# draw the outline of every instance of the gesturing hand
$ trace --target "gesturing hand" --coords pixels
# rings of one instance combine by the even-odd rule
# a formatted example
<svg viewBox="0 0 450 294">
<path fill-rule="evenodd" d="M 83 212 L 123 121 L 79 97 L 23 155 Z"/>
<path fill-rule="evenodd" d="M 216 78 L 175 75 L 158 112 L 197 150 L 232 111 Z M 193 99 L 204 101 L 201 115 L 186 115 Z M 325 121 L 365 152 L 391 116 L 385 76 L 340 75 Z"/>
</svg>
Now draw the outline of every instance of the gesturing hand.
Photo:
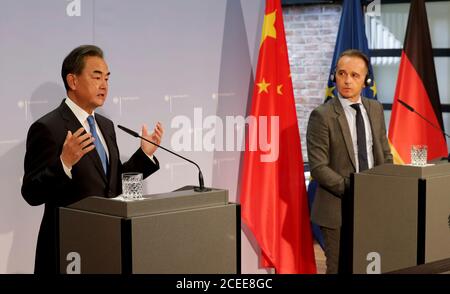
<svg viewBox="0 0 450 294">
<path fill-rule="evenodd" d="M 164 131 L 160 122 L 159 121 L 156 125 L 152 134 L 149 134 L 146 124 L 142 126 L 142 137 L 143 137 L 157 144 L 160 144 L 162 136 Z M 149 156 L 152 156 L 155 151 L 156 151 L 157 147 L 154 145 L 143 140 L 141 140 L 141 147 L 144 152 Z"/>
<path fill-rule="evenodd" d="M 61 159 L 66 166 L 70 168 L 78 162 L 85 154 L 89 152 L 95 148 L 94 142 L 95 138 L 94 139 L 90 133 L 81 134 L 86 130 L 83 128 L 79 128 L 76 132 L 72 134 L 72 132 L 68 131 L 63 147 L 61 155 Z"/>
</svg>

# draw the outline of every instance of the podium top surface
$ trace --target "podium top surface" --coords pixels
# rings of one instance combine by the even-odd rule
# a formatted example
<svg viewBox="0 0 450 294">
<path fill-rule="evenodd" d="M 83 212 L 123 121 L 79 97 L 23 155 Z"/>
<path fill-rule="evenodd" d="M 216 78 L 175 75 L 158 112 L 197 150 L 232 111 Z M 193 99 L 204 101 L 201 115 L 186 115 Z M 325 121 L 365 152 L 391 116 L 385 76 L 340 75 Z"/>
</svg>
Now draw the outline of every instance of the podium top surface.
<svg viewBox="0 0 450 294">
<path fill-rule="evenodd" d="M 450 163 L 441 161 L 443 162 L 436 162 L 432 164 L 428 164 L 425 166 L 399 165 L 391 164 L 385 164 L 377 166 L 369 170 L 364 171 L 360 174 L 370 174 L 377 175 L 394 176 L 411 177 L 420 178 L 424 178 L 448 175 L 450 174 Z"/>
<path fill-rule="evenodd" d="M 172 192 L 148 195 L 144 195 L 142 200 L 125 201 L 118 197 L 114 198 L 107 198 L 95 196 L 88 197 L 69 206 L 68 208 L 116 216 L 128 218 L 132 217 L 152 214 L 156 214 L 164 212 L 204 207 L 225 205 L 228 204 L 228 191 L 220 189 L 212 189 L 206 192 L 198 192 L 194 191 L 192 186 L 187 186 Z"/>
</svg>

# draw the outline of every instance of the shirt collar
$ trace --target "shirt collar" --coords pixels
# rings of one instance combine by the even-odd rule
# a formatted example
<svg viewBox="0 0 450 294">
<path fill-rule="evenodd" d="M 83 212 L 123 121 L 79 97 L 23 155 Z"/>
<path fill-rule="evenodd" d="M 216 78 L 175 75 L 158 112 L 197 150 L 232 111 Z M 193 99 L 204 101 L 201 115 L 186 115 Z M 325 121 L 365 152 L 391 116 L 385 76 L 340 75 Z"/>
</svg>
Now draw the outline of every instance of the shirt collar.
<svg viewBox="0 0 450 294">
<path fill-rule="evenodd" d="M 341 104 L 344 108 L 346 107 L 350 107 L 350 105 L 359 103 L 362 104 L 361 97 L 362 96 L 359 96 L 357 101 L 356 102 L 352 102 L 346 98 L 343 98 L 338 92 L 338 97 Z"/>
<path fill-rule="evenodd" d="M 64 100 L 68 107 L 69 107 L 80 122 L 83 126 L 86 121 L 88 117 L 91 114 L 89 114 L 69 98 L 68 98 Z M 95 110 L 92 114 L 94 117 L 95 119 Z"/>
</svg>

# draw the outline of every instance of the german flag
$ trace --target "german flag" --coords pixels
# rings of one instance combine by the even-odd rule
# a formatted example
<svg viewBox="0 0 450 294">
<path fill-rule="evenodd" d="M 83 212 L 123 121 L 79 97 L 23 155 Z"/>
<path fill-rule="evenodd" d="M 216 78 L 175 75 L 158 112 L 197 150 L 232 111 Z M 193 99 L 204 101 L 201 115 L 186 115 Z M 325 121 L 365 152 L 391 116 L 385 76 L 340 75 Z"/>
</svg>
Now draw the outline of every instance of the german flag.
<svg viewBox="0 0 450 294">
<path fill-rule="evenodd" d="M 397 82 L 390 123 L 388 136 L 395 164 L 405 164 L 410 163 L 410 153 L 411 145 L 428 145 L 428 161 L 441 157 L 447 157 L 447 146 L 445 137 L 442 133 L 444 129 L 441 108 L 434 63 L 426 10 L 424 0 L 413 0 L 410 9 L 407 28 Z M 397 99 L 404 101 L 440 129 L 434 128 L 417 114 L 410 111 L 400 104 Z"/>
</svg>

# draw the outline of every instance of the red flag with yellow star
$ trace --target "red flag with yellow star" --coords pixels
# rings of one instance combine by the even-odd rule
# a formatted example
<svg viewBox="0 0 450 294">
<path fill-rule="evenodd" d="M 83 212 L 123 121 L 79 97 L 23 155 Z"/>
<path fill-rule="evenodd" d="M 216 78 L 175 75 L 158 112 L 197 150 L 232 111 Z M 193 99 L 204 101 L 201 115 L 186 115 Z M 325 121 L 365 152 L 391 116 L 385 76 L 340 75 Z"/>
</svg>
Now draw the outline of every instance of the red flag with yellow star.
<svg viewBox="0 0 450 294">
<path fill-rule="evenodd" d="M 263 266 L 275 268 L 277 273 L 316 273 L 316 268 L 307 199 L 300 139 L 289 64 L 280 0 L 266 0 L 266 5 L 255 84 L 251 106 L 249 125 L 241 182 L 240 197 L 242 209 L 242 219 L 254 235 L 261 249 Z"/>
</svg>

